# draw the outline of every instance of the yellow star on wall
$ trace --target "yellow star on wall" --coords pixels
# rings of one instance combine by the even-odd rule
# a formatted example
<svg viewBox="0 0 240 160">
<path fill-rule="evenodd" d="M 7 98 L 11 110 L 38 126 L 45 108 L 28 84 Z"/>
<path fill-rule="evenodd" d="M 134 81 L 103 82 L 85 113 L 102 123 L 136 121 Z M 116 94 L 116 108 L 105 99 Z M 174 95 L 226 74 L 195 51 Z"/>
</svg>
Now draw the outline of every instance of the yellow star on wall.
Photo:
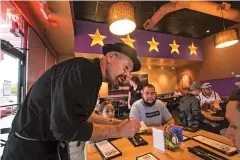
<svg viewBox="0 0 240 160">
<path fill-rule="evenodd" d="M 190 49 L 190 55 L 197 55 L 197 51 L 196 53 L 197 47 L 196 48 L 192 42 L 192 45 L 187 47 Z"/>
<path fill-rule="evenodd" d="M 91 47 L 92 46 L 93 46 L 97 44 L 101 45 L 102 47 L 104 45 L 103 40 L 108 36 L 104 36 L 100 34 L 98 28 L 95 33 L 96 34 L 88 34 L 92 39 Z"/>
<path fill-rule="evenodd" d="M 153 50 L 157 51 L 158 52 L 159 52 L 158 47 L 158 46 L 160 43 L 155 41 L 154 37 L 152 37 L 152 41 L 148 41 L 146 42 L 150 45 L 149 50 L 149 52 Z"/>
<path fill-rule="evenodd" d="M 171 47 L 172 48 L 171 53 L 176 52 L 178 53 L 176 54 L 180 54 L 178 49 L 180 46 L 181 45 L 177 45 L 175 40 L 174 39 L 173 44 L 169 44 Z"/>
<path fill-rule="evenodd" d="M 129 35 L 128 34 L 126 38 L 120 38 L 124 43 L 132 47 L 133 49 L 134 47 L 133 43 L 137 40 L 131 39 Z"/>
</svg>

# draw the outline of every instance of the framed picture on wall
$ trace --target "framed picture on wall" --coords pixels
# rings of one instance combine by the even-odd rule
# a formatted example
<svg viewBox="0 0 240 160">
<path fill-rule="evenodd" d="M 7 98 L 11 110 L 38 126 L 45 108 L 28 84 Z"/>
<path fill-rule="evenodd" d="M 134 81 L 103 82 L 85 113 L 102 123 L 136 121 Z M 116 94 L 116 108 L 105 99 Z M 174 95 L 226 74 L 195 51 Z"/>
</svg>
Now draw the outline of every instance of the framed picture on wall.
<svg viewBox="0 0 240 160">
<path fill-rule="evenodd" d="M 147 84 L 148 84 L 148 74 L 132 74 L 132 76 L 136 76 L 139 77 L 140 81 L 142 85 L 143 86 Z"/>
<path fill-rule="evenodd" d="M 190 75 L 186 74 L 182 76 L 182 88 L 188 88 L 189 87 L 191 83 L 191 79 Z"/>
<path fill-rule="evenodd" d="M 111 84 L 109 82 L 108 85 L 108 95 L 115 95 L 124 94 L 128 94 L 130 85 L 131 84 L 127 83 L 122 86 L 117 87 L 117 88 Z M 138 76 L 140 80 L 142 85 L 144 85 L 148 84 L 148 74 L 132 74 L 132 76 Z"/>
</svg>

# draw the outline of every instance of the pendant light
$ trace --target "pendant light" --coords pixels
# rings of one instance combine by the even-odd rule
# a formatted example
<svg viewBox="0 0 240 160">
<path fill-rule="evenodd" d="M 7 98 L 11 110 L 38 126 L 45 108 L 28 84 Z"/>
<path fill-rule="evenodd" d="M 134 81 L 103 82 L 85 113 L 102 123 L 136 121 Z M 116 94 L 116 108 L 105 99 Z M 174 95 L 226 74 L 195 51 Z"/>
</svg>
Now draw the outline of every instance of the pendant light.
<svg viewBox="0 0 240 160">
<path fill-rule="evenodd" d="M 132 4 L 128 2 L 114 2 L 110 7 L 108 13 L 108 20 L 109 28 L 110 32 L 116 35 L 126 35 L 132 32 L 136 29 L 135 17 L 134 8 Z"/>
<path fill-rule="evenodd" d="M 239 37 L 239 32 L 237 28 L 225 29 L 224 20 L 222 11 L 222 7 L 221 6 L 222 20 L 223 24 L 223 28 L 224 30 L 220 32 L 215 35 L 214 40 L 215 48 L 224 48 L 235 44 L 238 43 L 240 38 Z"/>
</svg>

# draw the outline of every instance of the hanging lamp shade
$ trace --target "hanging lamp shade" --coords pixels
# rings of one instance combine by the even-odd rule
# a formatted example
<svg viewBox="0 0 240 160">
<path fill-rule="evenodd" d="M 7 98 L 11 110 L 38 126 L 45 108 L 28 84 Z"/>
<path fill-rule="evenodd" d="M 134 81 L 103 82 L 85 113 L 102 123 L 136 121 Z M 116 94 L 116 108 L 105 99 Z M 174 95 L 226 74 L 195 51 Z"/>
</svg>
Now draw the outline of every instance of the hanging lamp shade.
<svg viewBox="0 0 240 160">
<path fill-rule="evenodd" d="M 109 29 L 111 33 L 118 35 L 126 35 L 130 33 L 135 30 L 136 27 L 135 18 L 134 8 L 132 4 L 128 2 L 117 2 L 113 4 L 112 4 L 108 12 L 108 19 Z"/>
<path fill-rule="evenodd" d="M 222 48 L 230 46 L 235 44 L 238 43 L 240 38 L 239 37 L 239 32 L 237 28 L 230 28 L 232 29 L 228 29 L 220 32 L 215 35 L 214 40 L 215 44 L 215 48 Z"/>
</svg>

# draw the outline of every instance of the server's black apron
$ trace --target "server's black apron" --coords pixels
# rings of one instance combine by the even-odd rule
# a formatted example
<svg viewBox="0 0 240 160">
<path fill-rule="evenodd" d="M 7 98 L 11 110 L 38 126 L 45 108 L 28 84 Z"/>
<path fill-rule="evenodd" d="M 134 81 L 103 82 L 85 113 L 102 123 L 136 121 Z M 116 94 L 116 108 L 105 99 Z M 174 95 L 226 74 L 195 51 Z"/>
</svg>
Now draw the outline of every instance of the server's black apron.
<svg viewBox="0 0 240 160">
<path fill-rule="evenodd" d="M 18 134 L 13 131 L 9 134 L 8 140 L 4 148 L 4 151 L 1 160 L 69 160 L 68 148 L 67 143 L 64 142 L 52 141 L 45 142 L 36 140 L 28 139 L 25 138 Z"/>
</svg>

